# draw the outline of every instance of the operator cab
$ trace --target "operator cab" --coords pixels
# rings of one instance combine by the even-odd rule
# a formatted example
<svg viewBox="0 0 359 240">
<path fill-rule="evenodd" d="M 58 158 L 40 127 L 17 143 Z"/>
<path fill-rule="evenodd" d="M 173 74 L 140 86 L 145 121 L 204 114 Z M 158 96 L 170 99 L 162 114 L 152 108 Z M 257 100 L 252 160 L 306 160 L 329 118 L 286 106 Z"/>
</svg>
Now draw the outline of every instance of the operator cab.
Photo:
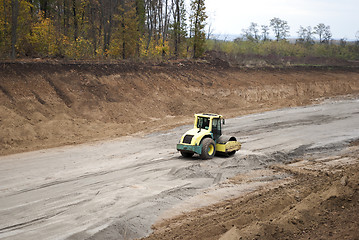
<svg viewBox="0 0 359 240">
<path fill-rule="evenodd" d="M 221 130 L 222 126 L 221 127 L 222 123 L 221 121 L 222 117 L 221 115 L 213 114 L 197 114 L 196 117 L 196 123 L 197 123 L 195 127 L 197 127 L 199 133 L 201 130 L 202 129 L 209 130 L 213 135 L 213 139 L 216 141 L 222 134 Z"/>
</svg>

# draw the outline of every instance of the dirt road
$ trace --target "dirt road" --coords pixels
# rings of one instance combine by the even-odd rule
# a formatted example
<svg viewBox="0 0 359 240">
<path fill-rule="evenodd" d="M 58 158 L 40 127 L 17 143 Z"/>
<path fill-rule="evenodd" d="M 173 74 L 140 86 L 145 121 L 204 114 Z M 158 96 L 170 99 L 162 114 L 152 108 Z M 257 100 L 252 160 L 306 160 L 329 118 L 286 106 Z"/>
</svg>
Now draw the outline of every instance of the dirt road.
<svg viewBox="0 0 359 240">
<path fill-rule="evenodd" d="M 328 155 L 348 145 L 349 141 L 359 138 L 359 99 L 354 99 L 327 101 L 321 104 L 310 106 L 284 109 L 230 119 L 226 120 L 225 133 L 237 136 L 243 142 L 243 149 L 231 158 L 218 157 L 207 161 L 202 161 L 197 158 L 184 159 L 176 152 L 175 147 L 180 135 L 191 126 L 184 126 L 165 132 L 160 132 L 143 137 L 133 136 L 110 141 L 51 149 L 0 157 L 0 180 L 1 184 L 0 201 L 0 239 L 127 239 L 143 237 L 151 233 L 151 225 L 161 219 L 173 216 L 184 211 L 250 192 L 266 184 L 287 177 L 286 173 L 269 178 L 258 177 L 257 180 L 242 184 L 231 184 L 225 179 L 254 170 L 260 170 L 273 163 L 284 163 L 308 155 Z"/>
</svg>

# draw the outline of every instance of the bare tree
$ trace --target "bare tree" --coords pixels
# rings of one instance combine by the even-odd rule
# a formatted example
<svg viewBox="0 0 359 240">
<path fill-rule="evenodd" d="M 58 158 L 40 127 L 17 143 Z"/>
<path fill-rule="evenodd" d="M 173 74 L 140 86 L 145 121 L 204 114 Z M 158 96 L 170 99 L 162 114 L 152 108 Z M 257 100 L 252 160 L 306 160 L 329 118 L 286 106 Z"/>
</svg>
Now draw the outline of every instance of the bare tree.
<svg viewBox="0 0 359 240">
<path fill-rule="evenodd" d="M 300 28 L 297 33 L 298 33 L 298 42 L 305 42 L 311 44 L 315 43 L 314 42 L 314 40 L 313 36 L 314 32 L 313 32 L 311 27 L 309 25 L 307 28 L 303 28 L 301 25 Z"/>
<path fill-rule="evenodd" d="M 323 36 L 323 42 L 327 43 L 328 44 L 332 38 L 332 34 L 330 28 L 330 26 L 326 26 L 325 29 Z"/>
<path fill-rule="evenodd" d="M 249 41 L 254 42 L 258 42 L 260 39 L 259 31 L 257 27 L 258 27 L 258 24 L 253 22 L 252 21 L 248 29 L 242 29 L 243 34 L 243 38 Z"/>
<path fill-rule="evenodd" d="M 282 39 L 287 39 L 285 38 L 289 36 L 289 30 L 290 28 L 287 22 L 287 21 L 279 19 L 280 18 L 274 18 L 270 20 L 270 26 L 271 26 L 274 33 L 277 41 L 281 40 Z"/>
<path fill-rule="evenodd" d="M 207 26 L 208 25 L 207 35 L 207 39 L 210 39 L 212 36 L 214 31 L 213 24 L 212 24 L 214 20 L 212 16 L 210 14 L 209 18 Z"/>
<path fill-rule="evenodd" d="M 167 40 L 167 35 L 169 27 L 170 16 L 169 11 L 169 7 L 168 0 L 165 0 L 165 13 L 163 26 L 162 39 L 162 43 L 163 47 L 165 44 L 166 38 Z M 164 50 L 163 49 L 162 55 L 164 56 L 166 54 Z"/>
<path fill-rule="evenodd" d="M 269 27 L 266 25 L 261 25 L 262 35 L 262 40 L 265 41 L 269 40 Z"/>
<path fill-rule="evenodd" d="M 250 33 L 251 32 L 254 39 L 254 41 L 258 42 L 260 38 L 260 36 L 258 34 L 259 31 L 257 27 L 258 27 L 258 24 L 253 22 L 251 22 L 249 29 Z"/>
<path fill-rule="evenodd" d="M 298 36 L 298 37 L 297 41 L 300 42 L 304 42 L 306 37 L 306 31 L 307 31 L 305 27 L 304 29 L 301 25 L 298 31 L 297 30 Z"/>
<path fill-rule="evenodd" d="M 181 24 L 181 9 L 180 7 L 182 2 L 184 1 L 176 0 L 175 0 L 174 7 L 175 7 L 174 16 L 173 30 L 174 34 L 174 53 L 176 57 L 178 56 L 179 52 L 179 46 L 181 42 L 180 32 Z"/>
<path fill-rule="evenodd" d="M 318 35 L 319 37 L 319 42 L 322 43 L 322 41 L 325 31 L 326 27 L 325 24 L 321 23 L 318 24 L 318 25 L 314 27 L 314 33 Z"/>
</svg>

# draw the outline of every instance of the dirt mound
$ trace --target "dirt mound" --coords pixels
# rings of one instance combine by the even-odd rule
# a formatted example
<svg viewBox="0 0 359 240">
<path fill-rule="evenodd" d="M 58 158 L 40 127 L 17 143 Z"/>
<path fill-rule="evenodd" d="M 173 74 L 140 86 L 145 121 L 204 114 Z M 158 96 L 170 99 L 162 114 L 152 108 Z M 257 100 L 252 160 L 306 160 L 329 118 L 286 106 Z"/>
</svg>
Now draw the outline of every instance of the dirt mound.
<svg viewBox="0 0 359 240">
<path fill-rule="evenodd" d="M 275 165 L 270 168 L 276 173 L 286 173 L 293 177 L 287 180 L 285 184 L 281 183 L 269 189 L 267 187 L 263 189 L 239 198 L 229 200 L 179 216 L 159 223 L 154 226 L 154 233 L 145 239 L 219 239 L 223 240 L 242 239 L 356 239 L 359 235 L 358 225 L 359 219 L 358 211 L 359 207 L 359 160 L 358 156 L 359 150 L 358 146 L 354 144 L 347 153 L 340 156 L 326 158 L 314 161 L 301 161 L 285 165 Z M 230 180 L 234 182 L 243 183 L 243 177 L 238 176 Z"/>
<path fill-rule="evenodd" d="M 203 170 L 204 169 L 200 167 L 200 164 L 195 164 L 188 167 L 182 168 L 181 168 L 173 172 L 173 175 L 177 178 L 185 179 L 190 178 L 214 178 L 214 176 L 207 171 Z"/>
<path fill-rule="evenodd" d="M 193 114 L 197 112 L 217 112 L 229 117 L 255 112 L 291 106 L 310 104 L 320 98 L 359 93 L 359 71 L 354 69 L 276 69 L 253 70 L 231 68 L 222 62 L 213 65 L 203 60 L 195 62 L 172 62 L 167 64 L 153 65 L 138 63 L 84 63 L 38 62 L 0 62 L 0 155 L 89 141 L 107 139 L 140 132 L 151 132 L 191 122 Z"/>
</svg>

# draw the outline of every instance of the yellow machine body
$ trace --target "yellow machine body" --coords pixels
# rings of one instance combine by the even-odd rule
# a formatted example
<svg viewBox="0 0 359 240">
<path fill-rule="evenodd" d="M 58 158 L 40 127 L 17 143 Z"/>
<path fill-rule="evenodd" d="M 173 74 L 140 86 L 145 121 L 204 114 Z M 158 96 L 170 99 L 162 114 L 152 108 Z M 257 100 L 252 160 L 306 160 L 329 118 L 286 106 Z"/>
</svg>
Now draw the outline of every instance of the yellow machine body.
<svg viewBox="0 0 359 240">
<path fill-rule="evenodd" d="M 201 155 L 206 155 L 202 152 L 206 152 L 208 156 L 212 156 L 216 153 L 227 155 L 232 155 L 241 148 L 241 144 L 237 141 L 235 137 L 222 136 L 222 124 L 224 124 L 224 120 L 222 115 L 214 114 L 195 114 L 194 128 L 189 130 L 181 137 L 180 141 L 177 145 L 177 150 L 181 152 L 185 156 L 190 156 L 196 153 Z M 203 141 L 207 138 L 212 139 L 214 143 L 209 144 L 209 148 L 204 149 Z M 210 140 L 206 140 L 207 142 Z M 211 147 L 213 144 L 213 148 Z"/>
</svg>

